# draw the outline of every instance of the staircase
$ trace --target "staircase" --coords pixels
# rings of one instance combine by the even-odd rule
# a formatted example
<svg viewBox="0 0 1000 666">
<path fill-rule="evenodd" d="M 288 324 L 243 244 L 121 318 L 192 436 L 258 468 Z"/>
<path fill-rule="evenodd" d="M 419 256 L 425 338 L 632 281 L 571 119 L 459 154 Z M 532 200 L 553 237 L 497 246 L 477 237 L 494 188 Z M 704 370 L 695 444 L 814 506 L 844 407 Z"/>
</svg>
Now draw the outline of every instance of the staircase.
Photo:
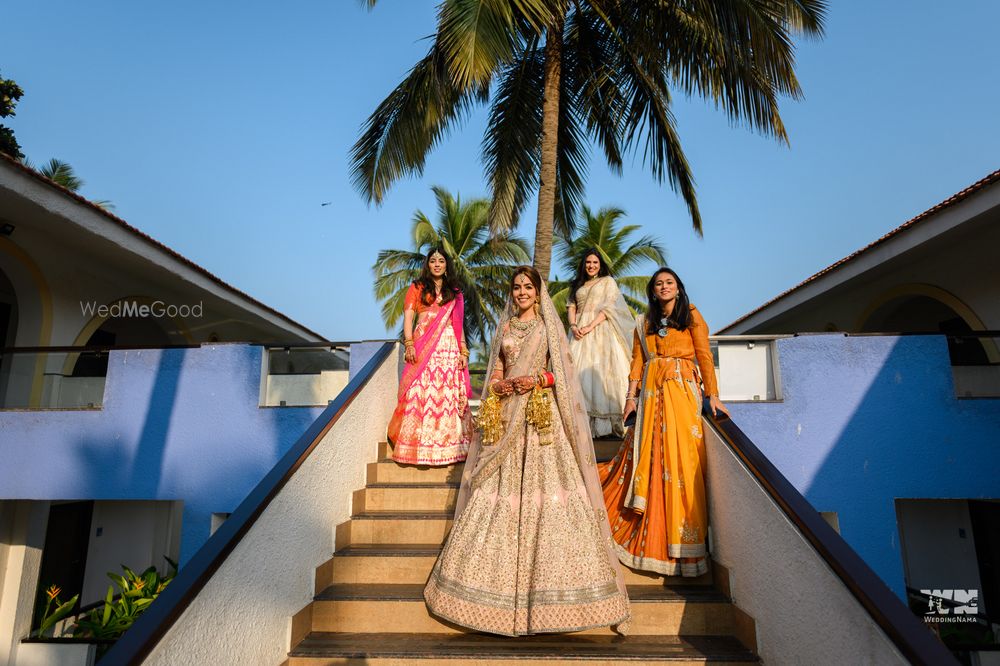
<svg viewBox="0 0 1000 666">
<path fill-rule="evenodd" d="M 556 660 L 604 665 L 641 662 L 680 665 L 761 663 L 735 636 L 747 620 L 713 584 L 711 573 L 694 580 L 625 571 L 632 608 L 630 635 L 622 638 L 606 627 L 572 634 L 553 634 L 511 638 L 475 633 L 434 618 L 426 609 L 421 592 L 449 530 L 463 465 L 440 468 L 401 466 L 392 461 L 386 443 L 379 447 L 379 460 L 368 465 L 367 487 L 354 493 L 352 520 L 337 527 L 334 556 L 315 570 L 315 600 L 292 619 L 292 646 L 286 666 L 331 666 L 345 664 L 448 666 L 513 663 L 528 666 Z M 621 442 L 597 441 L 598 459 L 605 460 L 612 456 Z"/>
</svg>

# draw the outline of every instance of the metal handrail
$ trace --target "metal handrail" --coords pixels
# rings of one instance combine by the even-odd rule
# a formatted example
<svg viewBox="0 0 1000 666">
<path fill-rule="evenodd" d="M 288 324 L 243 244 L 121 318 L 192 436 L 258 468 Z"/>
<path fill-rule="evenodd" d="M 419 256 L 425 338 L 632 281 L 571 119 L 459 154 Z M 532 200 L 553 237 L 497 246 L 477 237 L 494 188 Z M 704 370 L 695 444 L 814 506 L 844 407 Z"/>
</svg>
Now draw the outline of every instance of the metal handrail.
<svg viewBox="0 0 1000 666">
<path fill-rule="evenodd" d="M 178 344 L 142 345 L 94 345 L 72 346 L 38 346 L 8 347 L 0 348 L 0 354 L 39 353 L 68 353 L 99 352 L 135 350 L 182 349 L 196 348 L 206 345 L 219 345 L 234 344 L 260 346 L 272 349 L 294 349 L 301 348 L 310 349 L 337 348 L 346 347 L 364 342 L 396 342 L 396 339 L 376 339 L 372 340 L 344 341 L 321 341 L 302 343 L 292 343 L 277 341 L 268 342 L 252 341 L 227 341 Z"/>
</svg>

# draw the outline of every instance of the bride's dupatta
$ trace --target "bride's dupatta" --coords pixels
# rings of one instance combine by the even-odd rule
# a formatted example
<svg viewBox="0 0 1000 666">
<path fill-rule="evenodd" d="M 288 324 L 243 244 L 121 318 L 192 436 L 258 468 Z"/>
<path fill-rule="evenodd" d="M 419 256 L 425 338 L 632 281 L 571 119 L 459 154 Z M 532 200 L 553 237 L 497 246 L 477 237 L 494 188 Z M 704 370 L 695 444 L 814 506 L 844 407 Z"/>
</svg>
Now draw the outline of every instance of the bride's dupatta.
<svg viewBox="0 0 1000 666">
<path fill-rule="evenodd" d="M 622 570 L 615 552 L 596 463 L 596 458 L 582 391 L 569 355 L 568 346 L 562 323 L 543 283 L 540 295 L 542 325 L 535 328 L 524 342 L 518 357 L 504 372 L 505 377 L 533 376 L 547 367 L 555 377 L 554 393 L 559 419 L 553 419 L 553 427 L 562 426 L 575 455 L 586 489 L 586 496 L 597 520 L 609 562 L 615 571 L 619 591 L 627 596 Z M 503 434 L 495 444 L 482 445 L 482 430 L 477 428 L 470 446 L 456 506 L 455 519 L 459 517 L 467 505 L 474 489 L 495 473 L 514 447 L 518 437 L 525 436 L 525 413 L 530 393 L 501 398 Z M 509 296 L 493 338 L 482 399 L 486 400 L 490 396 L 488 384 L 499 358 L 503 334 L 511 317 L 512 302 Z"/>
<path fill-rule="evenodd" d="M 444 332 L 451 326 L 457 342 L 461 343 L 464 320 L 464 296 L 459 292 L 453 300 L 439 308 L 435 317 L 420 336 L 414 339 L 416 363 L 405 365 L 399 384 L 397 405 L 388 428 L 388 436 L 391 441 L 395 441 L 405 409 L 405 397 L 411 386 L 421 375 L 427 366 Z M 471 397 L 472 393 L 469 370 L 467 364 L 463 373 L 467 396 Z"/>
</svg>

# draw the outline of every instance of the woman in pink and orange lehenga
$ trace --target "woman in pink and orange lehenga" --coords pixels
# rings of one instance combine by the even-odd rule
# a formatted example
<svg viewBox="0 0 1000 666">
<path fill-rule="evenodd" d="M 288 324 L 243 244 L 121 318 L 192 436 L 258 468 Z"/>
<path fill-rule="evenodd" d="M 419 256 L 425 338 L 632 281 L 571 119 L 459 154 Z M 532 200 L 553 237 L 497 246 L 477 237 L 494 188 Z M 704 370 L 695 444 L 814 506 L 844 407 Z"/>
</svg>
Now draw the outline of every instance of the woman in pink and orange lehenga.
<svg viewBox="0 0 1000 666">
<path fill-rule="evenodd" d="M 434 248 L 428 253 L 420 278 L 411 285 L 406 295 L 404 314 L 405 367 L 399 386 L 399 401 L 389 425 L 388 437 L 393 446 L 393 460 L 399 463 L 438 466 L 448 465 L 465 460 L 469 446 L 470 414 L 468 401 L 471 391 L 468 367 L 468 353 L 464 336 L 464 299 L 455 281 L 448 257 L 441 248 Z"/>
</svg>

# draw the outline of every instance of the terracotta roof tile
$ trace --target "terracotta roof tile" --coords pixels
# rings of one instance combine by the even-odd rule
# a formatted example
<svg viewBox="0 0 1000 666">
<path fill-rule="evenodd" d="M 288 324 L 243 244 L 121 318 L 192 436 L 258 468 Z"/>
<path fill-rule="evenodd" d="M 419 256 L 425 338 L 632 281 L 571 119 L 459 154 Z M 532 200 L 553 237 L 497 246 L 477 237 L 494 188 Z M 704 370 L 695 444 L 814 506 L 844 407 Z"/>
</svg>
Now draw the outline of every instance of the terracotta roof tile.
<svg viewBox="0 0 1000 666">
<path fill-rule="evenodd" d="M 744 321 L 750 317 L 805 286 L 886 242 L 890 239 L 910 229 L 943 210 L 961 201 L 1000 180 L 1000 170 L 996 170 L 987 176 L 902 224 L 871 243 L 816 273 L 795 286 L 789 289 L 735 320 L 720 330 L 726 330 Z"/>
</svg>

